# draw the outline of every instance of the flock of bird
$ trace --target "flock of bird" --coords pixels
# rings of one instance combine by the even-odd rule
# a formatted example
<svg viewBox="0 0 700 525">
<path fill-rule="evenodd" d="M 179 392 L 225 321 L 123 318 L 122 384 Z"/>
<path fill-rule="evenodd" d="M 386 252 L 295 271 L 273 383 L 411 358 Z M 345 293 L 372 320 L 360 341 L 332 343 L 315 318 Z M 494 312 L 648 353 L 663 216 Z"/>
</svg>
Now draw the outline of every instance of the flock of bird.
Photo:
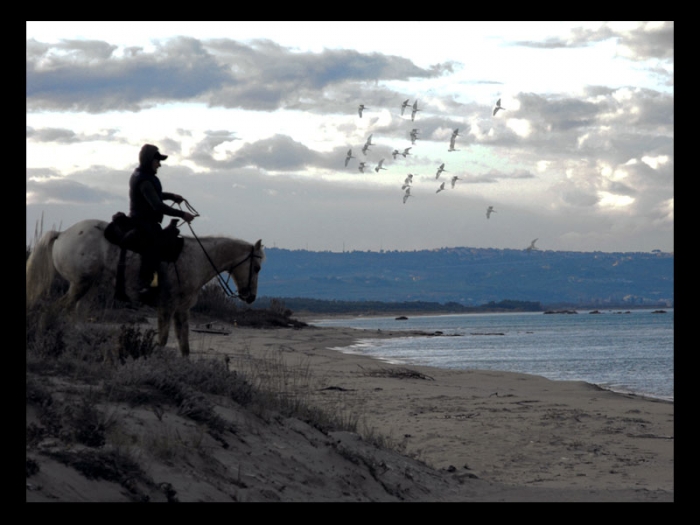
<svg viewBox="0 0 700 525">
<path fill-rule="evenodd" d="M 413 128 L 409 133 L 412 146 L 402 150 L 394 149 L 391 154 L 395 160 L 400 156 L 405 157 L 411 155 L 410 151 L 418 139 L 419 129 Z M 406 99 L 400 106 L 402 117 L 408 108 L 411 112 L 411 121 L 415 122 L 416 114 L 421 110 L 418 106 L 418 99 L 411 106 L 410 99 Z M 411 189 L 414 175 L 409 173 L 402 186 L 403 193 L 403 204 L 412 196 Z M 456 140 L 459 136 L 459 128 L 454 129 L 450 138 L 448 152 L 460 151 L 455 148 Z M 370 147 L 375 145 L 372 141 L 373 134 L 370 134 L 361 150 L 366 157 Z M 495 117 L 498 112 L 507 109 L 501 106 L 501 99 L 498 98 L 491 115 Z M 388 170 L 384 165 L 385 158 L 380 160 L 373 170 L 378 173 L 382 170 Z M 443 172 L 447 172 L 444 162 L 437 168 L 435 179 L 438 180 Z M 365 173 L 365 169 L 371 169 L 366 161 L 360 161 L 358 167 L 360 173 Z M 346 168 L 350 160 L 356 158 L 352 153 L 352 148 L 347 151 L 345 162 Z M 492 213 L 497 213 L 493 206 L 488 206 L 485 218 L 490 219 Z M 358 109 L 359 118 L 363 118 L 363 111 L 369 109 L 363 104 L 359 104 Z M 461 179 L 455 175 L 450 178 L 451 189 L 455 189 L 456 182 Z M 436 191 L 437 194 L 445 190 L 446 181 L 441 181 Z M 535 249 L 536 238 L 526 250 L 531 251 Z"/>
</svg>

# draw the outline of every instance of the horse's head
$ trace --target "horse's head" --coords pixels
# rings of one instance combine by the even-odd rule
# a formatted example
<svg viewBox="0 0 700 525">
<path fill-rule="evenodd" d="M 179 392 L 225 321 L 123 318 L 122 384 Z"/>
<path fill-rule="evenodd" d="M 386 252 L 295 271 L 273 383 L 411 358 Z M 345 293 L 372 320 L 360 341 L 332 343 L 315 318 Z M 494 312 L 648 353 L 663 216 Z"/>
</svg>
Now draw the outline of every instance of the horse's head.
<svg viewBox="0 0 700 525">
<path fill-rule="evenodd" d="M 235 263 L 232 267 L 228 269 L 228 273 L 232 275 L 238 291 L 239 298 L 249 304 L 253 302 L 256 298 L 258 281 L 258 274 L 265 256 L 261 241 L 259 239 L 251 248 L 247 256 L 242 260 Z"/>
</svg>

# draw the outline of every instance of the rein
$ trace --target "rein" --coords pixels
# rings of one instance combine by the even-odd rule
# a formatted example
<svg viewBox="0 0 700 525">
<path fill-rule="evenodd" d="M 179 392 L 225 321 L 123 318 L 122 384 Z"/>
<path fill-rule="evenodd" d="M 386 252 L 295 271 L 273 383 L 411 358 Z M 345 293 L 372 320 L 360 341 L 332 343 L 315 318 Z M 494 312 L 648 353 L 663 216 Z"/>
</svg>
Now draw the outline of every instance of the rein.
<svg viewBox="0 0 700 525">
<path fill-rule="evenodd" d="M 249 260 L 250 260 L 250 264 L 248 282 L 248 288 L 250 288 L 253 276 L 253 261 L 255 257 L 261 258 L 261 256 L 254 254 L 254 246 L 252 246 L 249 254 L 243 259 L 226 270 L 229 276 L 225 281 L 220 272 L 195 233 L 190 223 L 187 224 L 194 238 L 196 239 L 207 259 L 216 273 L 217 279 L 224 292 L 228 296 L 243 300 L 239 294 L 232 290 L 228 283 L 232 270 Z M 201 215 L 191 206 L 187 200 L 183 199 L 183 201 L 190 212 L 195 216 Z"/>
</svg>

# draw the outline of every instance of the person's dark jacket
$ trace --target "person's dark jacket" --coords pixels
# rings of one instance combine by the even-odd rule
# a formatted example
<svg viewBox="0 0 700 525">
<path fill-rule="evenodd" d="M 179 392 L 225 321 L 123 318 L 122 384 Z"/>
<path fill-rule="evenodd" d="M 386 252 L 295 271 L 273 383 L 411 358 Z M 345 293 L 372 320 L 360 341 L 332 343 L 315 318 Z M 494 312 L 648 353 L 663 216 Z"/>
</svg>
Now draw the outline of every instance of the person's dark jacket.
<svg viewBox="0 0 700 525">
<path fill-rule="evenodd" d="M 157 146 L 145 145 L 139 155 L 139 165 L 132 174 L 129 182 L 130 216 L 139 222 L 160 224 L 165 215 L 181 218 L 185 216 L 184 212 L 164 204 L 164 199 L 174 200 L 175 194 L 163 192 L 161 183 L 152 168 L 152 161 L 158 150 Z"/>
<path fill-rule="evenodd" d="M 129 216 L 143 222 L 150 222 L 161 223 L 165 214 L 166 215 L 180 218 L 184 218 L 184 212 L 174 208 L 164 203 L 164 199 L 173 199 L 174 194 L 163 192 L 161 183 L 159 179 L 153 171 L 143 166 L 138 166 L 130 177 L 129 186 L 130 210 Z"/>
</svg>

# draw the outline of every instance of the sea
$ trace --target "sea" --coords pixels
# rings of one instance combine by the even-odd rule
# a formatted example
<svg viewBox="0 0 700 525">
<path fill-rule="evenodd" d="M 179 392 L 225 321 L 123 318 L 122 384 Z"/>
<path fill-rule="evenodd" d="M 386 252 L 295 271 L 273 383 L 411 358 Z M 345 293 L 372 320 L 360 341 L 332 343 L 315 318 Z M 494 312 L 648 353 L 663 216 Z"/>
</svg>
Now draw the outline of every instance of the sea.
<svg viewBox="0 0 700 525">
<path fill-rule="evenodd" d="M 404 320 L 397 320 L 395 316 L 318 319 L 310 321 L 310 325 L 348 327 L 368 330 L 368 337 L 360 340 L 354 346 L 337 349 L 344 352 L 363 354 L 397 365 L 420 365 L 448 369 L 475 369 L 510 371 L 538 375 L 554 380 L 569 381 L 584 381 L 614 391 L 674 401 L 674 308 L 659 309 L 605 310 L 577 310 L 573 313 L 489 313 L 409 316 Z M 406 337 L 379 339 L 371 337 L 371 330 L 407 331 Z M 409 331 L 420 331 L 431 335 L 412 335 Z"/>
</svg>

